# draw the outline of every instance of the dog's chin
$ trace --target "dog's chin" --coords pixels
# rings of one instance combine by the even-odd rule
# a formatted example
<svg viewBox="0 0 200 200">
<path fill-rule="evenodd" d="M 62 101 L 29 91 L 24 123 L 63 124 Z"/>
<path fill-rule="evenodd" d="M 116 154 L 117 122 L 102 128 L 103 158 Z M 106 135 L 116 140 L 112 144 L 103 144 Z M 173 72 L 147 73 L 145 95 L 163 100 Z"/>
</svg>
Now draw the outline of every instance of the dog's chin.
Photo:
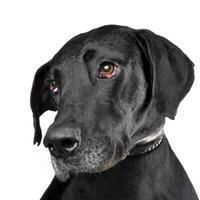
<svg viewBox="0 0 200 200">
<path fill-rule="evenodd" d="M 52 156 L 51 157 L 51 161 L 53 168 L 55 172 L 56 177 L 61 181 L 63 182 L 67 180 L 69 177 L 69 169 L 66 167 L 64 162 L 62 161 L 64 160 L 59 159 L 59 160 Z"/>
<path fill-rule="evenodd" d="M 109 161 L 106 163 L 105 164 L 101 163 L 102 164 L 96 163 L 97 164 L 91 163 L 81 163 L 76 166 L 70 163 L 66 163 L 62 158 L 60 159 L 56 159 L 56 158 L 52 156 L 51 159 L 52 164 L 55 172 L 56 177 L 61 181 L 64 182 L 68 179 L 71 174 L 75 175 L 88 173 L 86 174 L 95 173 L 99 173 L 104 171 L 112 167 L 113 165 L 111 161 Z"/>
<path fill-rule="evenodd" d="M 90 155 L 84 155 L 86 156 L 81 159 L 74 158 L 70 159 L 60 158 L 58 159 L 53 156 L 51 156 L 51 159 L 52 165 L 54 169 L 56 177 L 61 181 L 64 182 L 68 179 L 71 174 L 76 175 L 81 174 L 100 173 L 111 168 L 112 167 L 117 163 L 113 161 L 112 156 L 112 155 L 103 156 L 103 155 L 100 157 L 93 157 Z"/>
</svg>

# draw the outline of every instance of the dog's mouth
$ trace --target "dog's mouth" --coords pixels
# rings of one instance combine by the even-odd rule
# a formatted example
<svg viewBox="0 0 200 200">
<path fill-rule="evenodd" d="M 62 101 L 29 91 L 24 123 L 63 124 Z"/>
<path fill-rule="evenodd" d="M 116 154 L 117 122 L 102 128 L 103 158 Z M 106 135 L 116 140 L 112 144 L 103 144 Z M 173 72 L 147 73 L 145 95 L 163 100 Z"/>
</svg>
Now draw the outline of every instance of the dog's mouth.
<svg viewBox="0 0 200 200">
<path fill-rule="evenodd" d="M 70 174 L 74 174 L 76 175 L 80 173 L 98 173 L 106 170 L 112 167 L 113 165 L 112 156 L 113 158 L 113 150 L 109 149 L 105 146 L 97 148 L 92 148 L 83 150 L 81 153 L 77 153 L 76 155 L 68 157 L 57 158 L 52 155 L 51 157 L 51 161 L 55 172 L 56 177 L 61 181 L 65 181 L 68 179 Z"/>
<path fill-rule="evenodd" d="M 86 173 L 100 173 L 104 171 L 109 169 L 117 164 L 119 161 L 124 159 L 127 155 L 127 153 L 123 152 L 119 157 L 119 148 L 116 149 L 116 146 L 97 143 L 94 146 L 94 142 L 93 145 L 87 145 L 83 148 L 78 151 L 75 155 L 58 158 L 51 156 L 51 160 L 55 173 L 56 177 L 61 181 L 65 181 L 69 178 L 70 174 L 76 175 Z"/>
</svg>

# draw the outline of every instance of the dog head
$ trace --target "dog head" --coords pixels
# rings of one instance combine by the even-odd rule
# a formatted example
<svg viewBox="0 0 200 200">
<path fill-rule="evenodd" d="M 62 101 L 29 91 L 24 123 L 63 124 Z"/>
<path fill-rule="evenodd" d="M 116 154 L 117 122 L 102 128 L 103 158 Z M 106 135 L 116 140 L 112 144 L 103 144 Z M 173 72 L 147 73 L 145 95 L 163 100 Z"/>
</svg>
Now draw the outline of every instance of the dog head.
<svg viewBox="0 0 200 200">
<path fill-rule="evenodd" d="M 34 143 L 40 143 L 42 135 L 39 121 L 39 117 L 47 110 L 58 111 L 54 121 L 49 128 L 44 139 L 44 145 L 49 148 L 51 154 L 52 162 L 54 168 L 57 176 L 60 180 L 66 180 L 70 172 L 77 173 L 89 173 L 100 172 L 109 169 L 125 158 L 130 150 L 140 141 L 146 137 L 153 136 L 164 123 L 165 117 L 174 119 L 179 104 L 189 90 L 193 82 L 194 77 L 193 72 L 193 64 L 185 54 L 176 46 L 163 37 L 159 36 L 148 30 L 135 30 L 128 27 L 113 25 L 109 25 L 98 28 L 86 33 L 78 35 L 65 44 L 57 54 L 47 63 L 38 69 L 35 75 L 31 95 L 31 106 L 33 113 L 35 132 Z"/>
</svg>

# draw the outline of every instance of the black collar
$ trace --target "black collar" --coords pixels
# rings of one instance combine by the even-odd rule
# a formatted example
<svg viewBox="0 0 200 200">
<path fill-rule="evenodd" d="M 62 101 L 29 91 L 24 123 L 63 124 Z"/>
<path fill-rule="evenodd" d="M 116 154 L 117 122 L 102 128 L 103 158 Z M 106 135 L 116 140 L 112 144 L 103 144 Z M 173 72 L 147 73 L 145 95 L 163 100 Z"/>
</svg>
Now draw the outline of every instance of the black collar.
<svg viewBox="0 0 200 200">
<path fill-rule="evenodd" d="M 164 134 L 163 129 L 160 129 L 158 133 L 158 136 L 149 141 L 144 139 L 140 142 L 136 143 L 134 147 L 129 151 L 128 156 L 135 156 L 143 154 L 149 153 L 156 149 L 158 147 L 159 147 L 163 140 Z"/>
</svg>

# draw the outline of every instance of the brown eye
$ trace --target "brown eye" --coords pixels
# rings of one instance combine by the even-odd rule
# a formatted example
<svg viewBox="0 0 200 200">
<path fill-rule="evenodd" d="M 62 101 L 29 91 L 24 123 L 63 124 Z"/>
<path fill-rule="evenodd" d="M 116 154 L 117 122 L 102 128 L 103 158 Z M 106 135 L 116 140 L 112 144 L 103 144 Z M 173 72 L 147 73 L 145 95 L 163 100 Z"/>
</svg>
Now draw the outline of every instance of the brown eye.
<svg viewBox="0 0 200 200">
<path fill-rule="evenodd" d="M 118 69 L 117 65 L 114 64 L 109 62 L 104 62 L 100 65 L 99 72 L 99 78 L 105 78 L 103 79 L 107 78 L 111 78 L 116 75 L 119 71 L 119 67 Z"/>
<path fill-rule="evenodd" d="M 57 95 L 58 93 L 58 88 L 55 82 L 56 81 L 51 80 L 53 81 L 50 81 L 49 86 L 49 88 L 53 95 Z"/>
</svg>

